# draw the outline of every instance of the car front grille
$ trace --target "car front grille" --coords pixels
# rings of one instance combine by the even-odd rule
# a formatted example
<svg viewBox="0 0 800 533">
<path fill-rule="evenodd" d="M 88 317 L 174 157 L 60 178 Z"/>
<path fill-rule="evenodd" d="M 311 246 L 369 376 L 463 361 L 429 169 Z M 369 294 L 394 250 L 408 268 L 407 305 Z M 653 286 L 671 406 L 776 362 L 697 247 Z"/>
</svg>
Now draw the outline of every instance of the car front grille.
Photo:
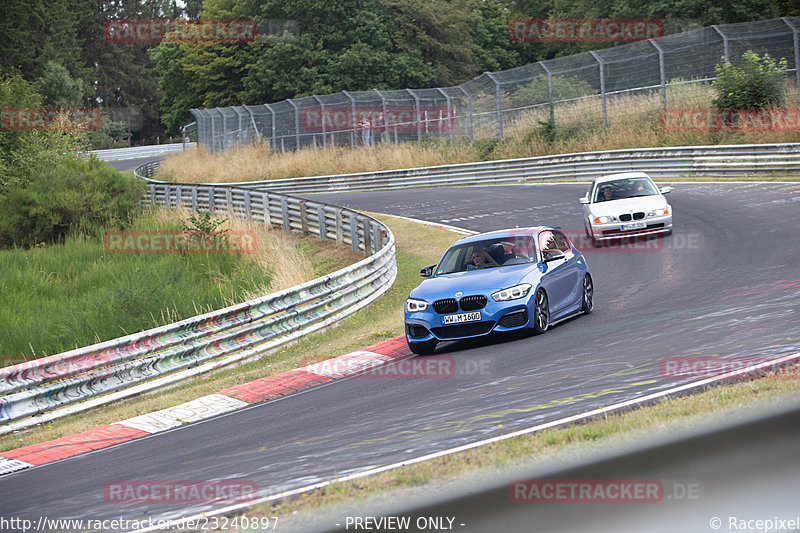
<svg viewBox="0 0 800 533">
<path fill-rule="evenodd" d="M 631 215 L 630 213 L 625 213 L 618 216 L 619 220 L 623 222 L 627 222 L 633 220 L 641 220 L 645 218 L 645 212 L 636 212 Z"/>
<path fill-rule="evenodd" d="M 464 311 L 472 311 L 482 309 L 486 306 L 487 301 L 487 297 L 483 295 L 476 295 L 472 296 L 467 296 L 460 299 L 459 302 L 460 308 Z"/>
<path fill-rule="evenodd" d="M 441 339 L 453 339 L 480 335 L 488 333 L 495 325 L 495 321 L 484 321 L 478 322 L 430 328 L 432 332 Z"/>
<path fill-rule="evenodd" d="M 433 304 L 434 311 L 439 314 L 443 314 L 454 313 L 458 311 L 458 305 L 457 301 L 453 298 L 449 298 L 448 299 L 436 300 Z"/>
<path fill-rule="evenodd" d="M 517 327 L 523 325 L 528 322 L 527 311 L 525 310 L 520 310 L 505 315 L 501 318 L 499 322 L 499 326 L 508 328 L 513 327 Z"/>
<path fill-rule="evenodd" d="M 421 338 L 425 337 L 429 335 L 429 331 L 423 326 L 415 324 L 407 324 L 407 330 L 409 338 Z"/>
</svg>

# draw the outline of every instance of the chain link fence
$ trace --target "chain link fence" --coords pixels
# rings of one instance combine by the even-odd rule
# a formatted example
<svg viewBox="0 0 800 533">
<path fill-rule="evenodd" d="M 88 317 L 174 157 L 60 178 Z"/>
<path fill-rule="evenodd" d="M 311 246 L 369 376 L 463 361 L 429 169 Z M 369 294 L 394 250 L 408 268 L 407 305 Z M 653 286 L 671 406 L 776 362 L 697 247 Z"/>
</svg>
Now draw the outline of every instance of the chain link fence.
<svg viewBox="0 0 800 533">
<path fill-rule="evenodd" d="M 215 152 L 255 142 L 269 143 L 272 149 L 282 151 L 313 147 L 372 145 L 381 142 L 395 143 L 439 136 L 452 144 L 456 139 L 503 138 L 519 124 L 538 120 L 555 124 L 606 125 L 633 111 L 652 111 L 656 117 L 669 107 L 709 108 L 713 97 L 710 85 L 715 73 L 715 66 L 724 57 L 734 62 L 748 49 L 778 59 L 785 57 L 794 87 L 800 86 L 800 17 L 786 17 L 781 19 L 713 26 L 667 36 L 544 61 L 504 71 L 490 72 L 457 86 L 442 88 L 347 92 L 311 96 L 268 104 L 190 110 L 195 118 L 198 143 Z"/>
</svg>

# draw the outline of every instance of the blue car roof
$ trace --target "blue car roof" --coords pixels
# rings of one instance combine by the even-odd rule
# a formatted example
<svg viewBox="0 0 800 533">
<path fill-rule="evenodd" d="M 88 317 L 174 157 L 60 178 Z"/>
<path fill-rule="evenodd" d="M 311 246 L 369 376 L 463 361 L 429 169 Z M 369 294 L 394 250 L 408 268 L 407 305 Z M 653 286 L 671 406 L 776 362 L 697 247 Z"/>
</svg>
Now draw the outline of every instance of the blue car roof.
<svg viewBox="0 0 800 533">
<path fill-rule="evenodd" d="M 537 233 L 543 230 L 548 230 L 561 229 L 553 226 L 534 226 L 532 227 L 524 227 L 512 228 L 477 234 L 464 237 L 455 242 L 452 246 L 494 238 L 512 237 L 516 235 L 528 233 Z"/>
</svg>

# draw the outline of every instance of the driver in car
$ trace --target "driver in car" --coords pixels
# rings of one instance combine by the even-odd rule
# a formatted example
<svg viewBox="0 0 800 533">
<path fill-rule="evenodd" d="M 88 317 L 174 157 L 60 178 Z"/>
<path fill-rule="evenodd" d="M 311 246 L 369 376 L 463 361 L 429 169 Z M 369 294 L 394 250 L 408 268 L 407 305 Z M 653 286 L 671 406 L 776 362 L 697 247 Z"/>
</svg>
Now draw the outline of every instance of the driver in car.
<svg viewBox="0 0 800 533">
<path fill-rule="evenodd" d="M 491 266 L 501 266 L 484 250 L 474 250 L 472 254 L 472 263 L 467 264 L 467 270 L 471 270 L 479 268 L 485 268 Z"/>
</svg>

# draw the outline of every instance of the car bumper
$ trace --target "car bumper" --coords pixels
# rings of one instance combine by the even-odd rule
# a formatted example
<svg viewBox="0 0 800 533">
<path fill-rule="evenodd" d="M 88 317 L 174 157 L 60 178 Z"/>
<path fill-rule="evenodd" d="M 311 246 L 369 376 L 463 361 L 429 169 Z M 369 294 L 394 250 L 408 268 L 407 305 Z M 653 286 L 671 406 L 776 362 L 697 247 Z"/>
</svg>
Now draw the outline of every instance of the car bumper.
<svg viewBox="0 0 800 533">
<path fill-rule="evenodd" d="M 495 302 L 489 304 L 481 310 L 481 320 L 451 325 L 444 325 L 441 318 L 447 315 L 438 314 L 429 309 L 428 311 L 405 314 L 405 332 L 410 342 L 425 342 L 433 340 L 448 341 L 480 337 L 495 332 L 513 331 L 528 326 L 532 316 L 531 298 L 526 298 L 519 301 L 502 304 Z"/>
<path fill-rule="evenodd" d="M 630 237 L 656 235 L 668 233 L 672 231 L 672 214 L 659 217 L 652 217 L 644 220 L 646 226 L 640 229 L 628 230 L 623 228 L 631 222 L 617 222 L 602 224 L 590 224 L 592 237 L 596 240 L 600 241 L 625 238 Z"/>
</svg>

